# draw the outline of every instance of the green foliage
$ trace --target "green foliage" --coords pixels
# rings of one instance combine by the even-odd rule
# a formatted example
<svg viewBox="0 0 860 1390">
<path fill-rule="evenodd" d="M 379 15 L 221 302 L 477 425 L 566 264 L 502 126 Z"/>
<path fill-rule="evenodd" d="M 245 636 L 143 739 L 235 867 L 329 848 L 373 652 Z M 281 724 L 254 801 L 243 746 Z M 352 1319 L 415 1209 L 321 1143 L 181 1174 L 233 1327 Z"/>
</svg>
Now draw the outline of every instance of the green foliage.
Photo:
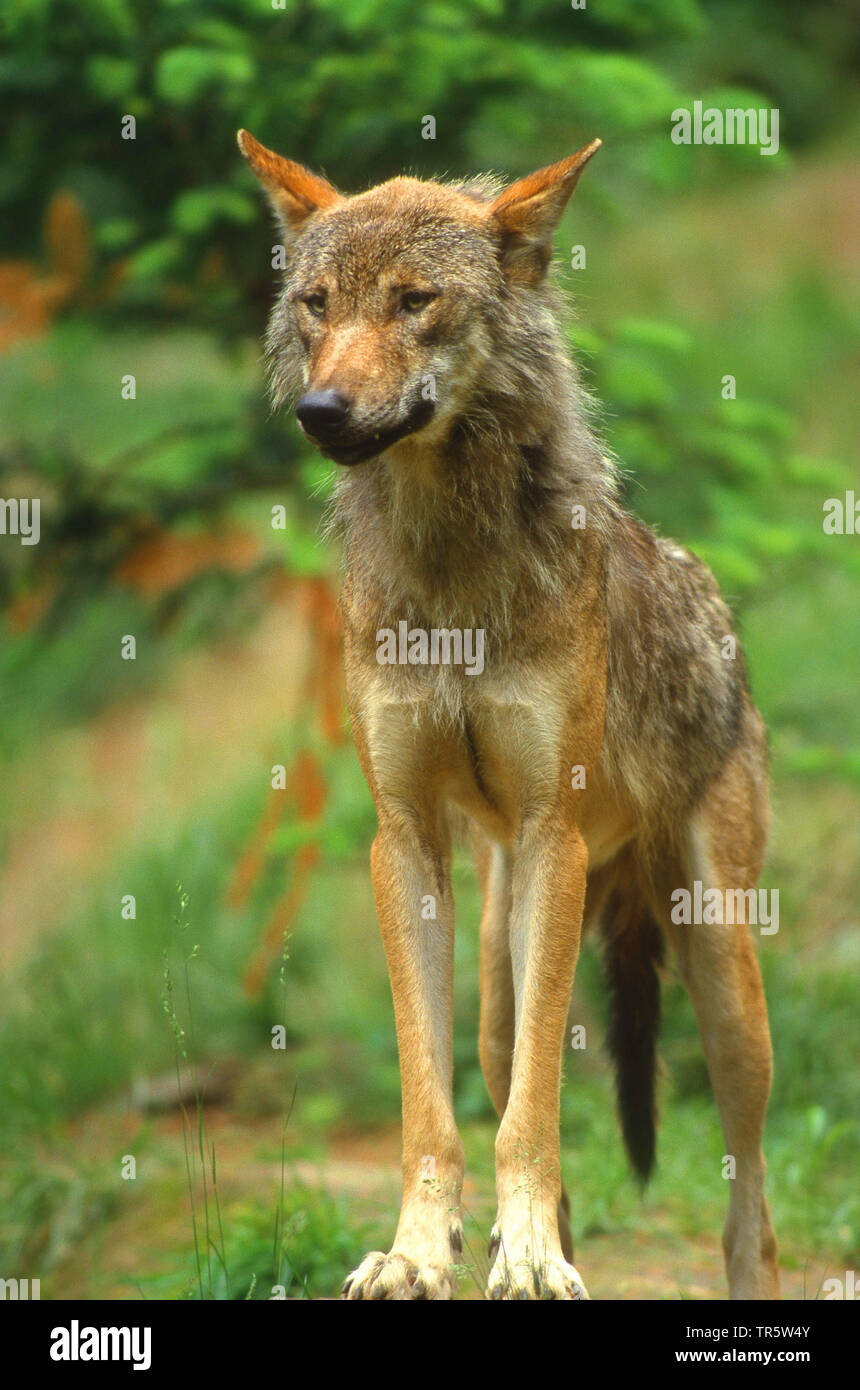
<svg viewBox="0 0 860 1390">
<path fill-rule="evenodd" d="M 27 553 L 4 549 L 0 597 L 20 595 L 44 582 L 45 556 L 59 557 L 59 588 L 47 627 L 77 629 L 76 607 L 98 594 L 146 525 L 208 524 L 240 494 L 292 491 L 282 546 L 293 571 L 314 573 L 322 561 L 312 528 L 332 472 L 267 415 L 256 365 L 257 339 L 274 287 L 263 201 L 234 144 L 239 124 L 353 189 L 398 171 L 468 173 L 485 166 L 516 174 L 600 133 L 607 144 L 601 179 L 583 179 L 575 210 L 592 250 L 622 224 L 652 236 L 651 216 L 669 191 L 771 180 L 778 163 L 749 148 L 694 149 L 673 145 L 668 136 L 672 110 L 690 99 L 781 105 L 783 143 L 795 148 L 835 127 L 850 109 L 849 74 L 856 41 L 847 20 L 832 12 L 825 24 L 745 0 L 619 0 L 579 10 L 552 0 L 471 0 L 414 7 L 406 0 L 272 5 L 269 0 L 104 0 L 80 8 L 65 0 L 19 0 L 2 31 L 11 56 L 0 58 L 0 98 L 9 105 L 0 164 L 0 196 L 12 252 L 28 254 L 47 201 L 61 187 L 77 193 L 92 228 L 96 261 L 72 319 L 43 344 L 17 344 L 0 383 L 0 476 L 42 487 L 46 495 L 43 545 Z M 604 407 L 609 443 L 634 478 L 629 501 L 650 522 L 696 546 L 741 603 L 765 581 L 830 561 L 854 575 L 848 547 L 826 549 L 813 519 L 822 487 L 832 496 L 847 488 L 845 464 L 818 459 L 800 446 L 794 392 L 804 352 L 824 369 L 859 339 L 856 317 L 812 271 L 799 266 L 790 293 L 761 330 L 740 399 L 721 403 L 715 393 L 722 333 L 636 307 L 635 291 L 623 314 L 575 333 Z M 27 708 L 30 645 L 13 643 L 6 670 L 12 702 Z M 192 586 L 203 633 L 226 588 L 221 581 Z M 139 401 L 132 407 L 113 386 L 121 369 L 137 375 Z M 130 113 L 137 119 L 137 139 L 120 138 L 120 119 Z M 423 114 L 436 115 L 436 140 L 421 140 Z M 166 614 L 156 605 L 143 622 L 160 631 Z M 143 334 L 143 321 L 155 319 L 170 332 Z M 218 336 L 235 344 L 231 357 L 217 354 Z M 72 92 L 75 121 L 59 118 Z"/>
<path fill-rule="evenodd" d="M 494 167 L 518 174 L 600 134 L 612 151 L 612 205 L 618 215 L 668 178 L 706 180 L 761 161 L 750 148 L 727 148 L 706 162 L 668 142 L 670 114 L 689 94 L 718 101 L 740 95 L 757 106 L 779 103 L 792 146 L 837 125 L 849 96 L 855 37 L 849 15 L 831 11 L 826 25 L 800 10 L 778 14 L 752 0 L 706 4 L 699 0 L 616 0 L 578 10 L 556 0 L 467 0 L 414 7 L 410 0 L 351 3 L 250 0 L 89 0 L 18 0 L 5 17 L 0 64 L 4 146 L 0 161 L 0 207 L 13 251 L 27 254 L 49 196 L 60 187 L 77 192 L 95 229 L 100 271 L 120 252 L 128 264 L 116 308 L 160 312 L 172 287 L 183 286 L 183 315 L 228 332 L 242 331 L 251 305 L 260 321 L 270 279 L 265 225 L 252 226 L 261 208 L 235 146 L 235 129 L 245 125 L 266 142 L 354 189 L 407 168 L 426 174 Z M 120 120 L 131 113 L 137 120 L 136 140 L 120 139 Z M 436 140 L 421 140 L 423 114 L 437 117 Z M 223 290 L 213 300 L 213 273 Z"/>
</svg>

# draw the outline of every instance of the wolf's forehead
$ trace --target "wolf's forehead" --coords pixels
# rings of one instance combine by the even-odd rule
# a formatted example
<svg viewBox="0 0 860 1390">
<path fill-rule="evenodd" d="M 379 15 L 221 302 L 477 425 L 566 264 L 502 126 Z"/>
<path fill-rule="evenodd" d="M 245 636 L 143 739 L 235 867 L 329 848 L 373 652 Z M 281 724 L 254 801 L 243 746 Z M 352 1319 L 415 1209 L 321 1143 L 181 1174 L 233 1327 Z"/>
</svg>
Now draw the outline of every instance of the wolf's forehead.
<svg viewBox="0 0 860 1390">
<path fill-rule="evenodd" d="M 458 203 L 445 198 L 446 189 L 409 180 L 398 180 L 351 199 L 319 218 L 303 237 L 297 250 L 296 269 L 303 273 L 333 272 L 339 280 L 353 282 L 374 280 L 387 271 L 414 271 L 434 278 L 444 269 L 454 278 L 474 272 L 476 258 L 492 258 L 492 245 L 480 219 L 468 207 L 468 215 L 462 215 Z"/>
</svg>

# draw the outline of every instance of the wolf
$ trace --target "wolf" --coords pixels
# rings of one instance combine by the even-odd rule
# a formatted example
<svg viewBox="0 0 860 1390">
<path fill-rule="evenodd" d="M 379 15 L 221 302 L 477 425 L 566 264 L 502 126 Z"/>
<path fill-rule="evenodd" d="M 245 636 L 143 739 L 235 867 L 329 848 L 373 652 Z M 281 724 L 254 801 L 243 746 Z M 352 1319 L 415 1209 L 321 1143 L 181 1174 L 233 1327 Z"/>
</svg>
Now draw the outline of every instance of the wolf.
<svg viewBox="0 0 860 1390">
<path fill-rule="evenodd" d="M 348 1299 L 450 1299 L 463 1244 L 460 1202 L 465 1159 L 452 1104 L 453 903 L 450 874 L 452 842 L 465 828 L 474 844 L 482 893 L 479 1058 L 499 1121 L 495 1147 L 497 1214 L 489 1245 L 489 1298 L 582 1300 L 588 1291 L 573 1261 L 568 1198 L 561 1181 L 559 1122 L 561 1068 L 575 968 L 584 930 L 600 932 L 611 1001 L 609 1030 L 622 1132 L 635 1174 L 646 1181 L 655 1160 L 655 1099 L 661 974 L 668 946 L 691 998 L 734 1172 L 722 1244 L 732 1299 L 778 1298 L 776 1244 L 765 1194 L 762 1137 L 773 1066 L 766 1006 L 750 925 L 677 925 L 671 895 L 698 882 L 746 901 L 763 864 L 768 814 L 767 746 L 728 609 L 709 570 L 687 550 L 652 533 L 621 505 L 618 468 L 598 440 L 591 403 L 565 350 L 551 270 L 553 232 L 598 142 L 506 186 L 490 176 L 448 184 L 401 176 L 352 196 L 241 131 L 239 147 L 272 203 L 286 250 L 286 271 L 266 336 L 273 403 L 292 402 L 305 439 L 340 467 L 331 518 L 344 544 L 343 609 L 347 695 L 356 748 L 379 815 L 371 856 L 373 886 L 392 989 L 402 1082 L 402 1209 L 390 1251 L 370 1253 L 345 1282 Z M 482 673 L 427 659 L 420 638 L 433 630 L 482 632 Z M 379 661 L 379 635 L 406 623 L 406 660 Z"/>
</svg>

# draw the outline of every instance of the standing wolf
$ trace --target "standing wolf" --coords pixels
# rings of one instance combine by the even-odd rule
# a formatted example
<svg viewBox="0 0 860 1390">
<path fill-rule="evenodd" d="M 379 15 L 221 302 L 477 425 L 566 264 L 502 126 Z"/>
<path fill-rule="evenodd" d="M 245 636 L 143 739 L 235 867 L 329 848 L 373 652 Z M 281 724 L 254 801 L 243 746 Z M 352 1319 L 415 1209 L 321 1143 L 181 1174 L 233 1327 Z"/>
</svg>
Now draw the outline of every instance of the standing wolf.
<svg viewBox="0 0 860 1390">
<path fill-rule="evenodd" d="M 392 1249 L 368 1255 L 344 1286 L 349 1299 L 450 1298 L 463 1239 L 459 1204 L 465 1161 L 452 1106 L 453 903 L 450 880 L 452 826 L 470 826 L 482 881 L 480 1057 L 500 1122 L 496 1144 L 497 1217 L 491 1240 L 491 1298 L 587 1298 L 573 1255 L 559 1152 L 559 1097 L 562 1051 L 581 932 L 592 922 L 602 931 L 611 997 L 610 1037 L 624 1138 L 635 1170 L 644 1181 L 653 1166 L 659 971 L 667 938 L 695 1008 L 729 1153 L 736 1163 L 723 1242 L 732 1298 L 778 1297 L 776 1246 L 764 1192 L 763 1128 L 771 1075 L 771 1046 L 759 969 L 744 912 L 763 860 L 767 815 L 766 743 L 762 723 L 749 697 L 741 651 L 732 660 L 731 617 L 709 572 L 692 554 L 652 534 L 619 505 L 615 472 L 589 427 L 587 402 L 559 335 L 556 300 L 547 282 L 552 233 L 597 142 L 503 189 L 487 178 L 453 186 L 400 177 L 352 198 L 240 131 L 239 146 L 273 203 L 289 253 L 284 285 L 267 334 L 274 402 L 295 399 L 299 426 L 324 455 L 344 466 L 334 503 L 348 562 L 343 596 L 347 687 L 355 742 L 379 815 L 371 870 L 393 994 L 402 1078 L 404 1199 Z M 739 902 L 741 925 L 678 925 L 672 920 L 672 893 L 698 884 Z M 481 634 L 483 670 L 456 663 L 456 637 Z M 399 656 L 383 658 L 381 637 L 399 633 Z"/>
</svg>

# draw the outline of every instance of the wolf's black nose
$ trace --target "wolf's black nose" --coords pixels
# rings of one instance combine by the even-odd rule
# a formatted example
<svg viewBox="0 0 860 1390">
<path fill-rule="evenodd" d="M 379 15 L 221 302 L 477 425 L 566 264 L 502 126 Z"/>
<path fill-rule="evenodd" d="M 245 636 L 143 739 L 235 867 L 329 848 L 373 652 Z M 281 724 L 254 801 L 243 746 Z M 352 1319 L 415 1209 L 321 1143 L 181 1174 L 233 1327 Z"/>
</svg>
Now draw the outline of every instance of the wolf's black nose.
<svg viewBox="0 0 860 1390">
<path fill-rule="evenodd" d="M 299 401 L 296 408 L 296 415 L 302 426 L 310 435 L 319 438 L 330 438 L 341 428 L 348 416 L 350 407 L 347 399 L 335 390 L 323 390 L 307 392 Z"/>
</svg>

